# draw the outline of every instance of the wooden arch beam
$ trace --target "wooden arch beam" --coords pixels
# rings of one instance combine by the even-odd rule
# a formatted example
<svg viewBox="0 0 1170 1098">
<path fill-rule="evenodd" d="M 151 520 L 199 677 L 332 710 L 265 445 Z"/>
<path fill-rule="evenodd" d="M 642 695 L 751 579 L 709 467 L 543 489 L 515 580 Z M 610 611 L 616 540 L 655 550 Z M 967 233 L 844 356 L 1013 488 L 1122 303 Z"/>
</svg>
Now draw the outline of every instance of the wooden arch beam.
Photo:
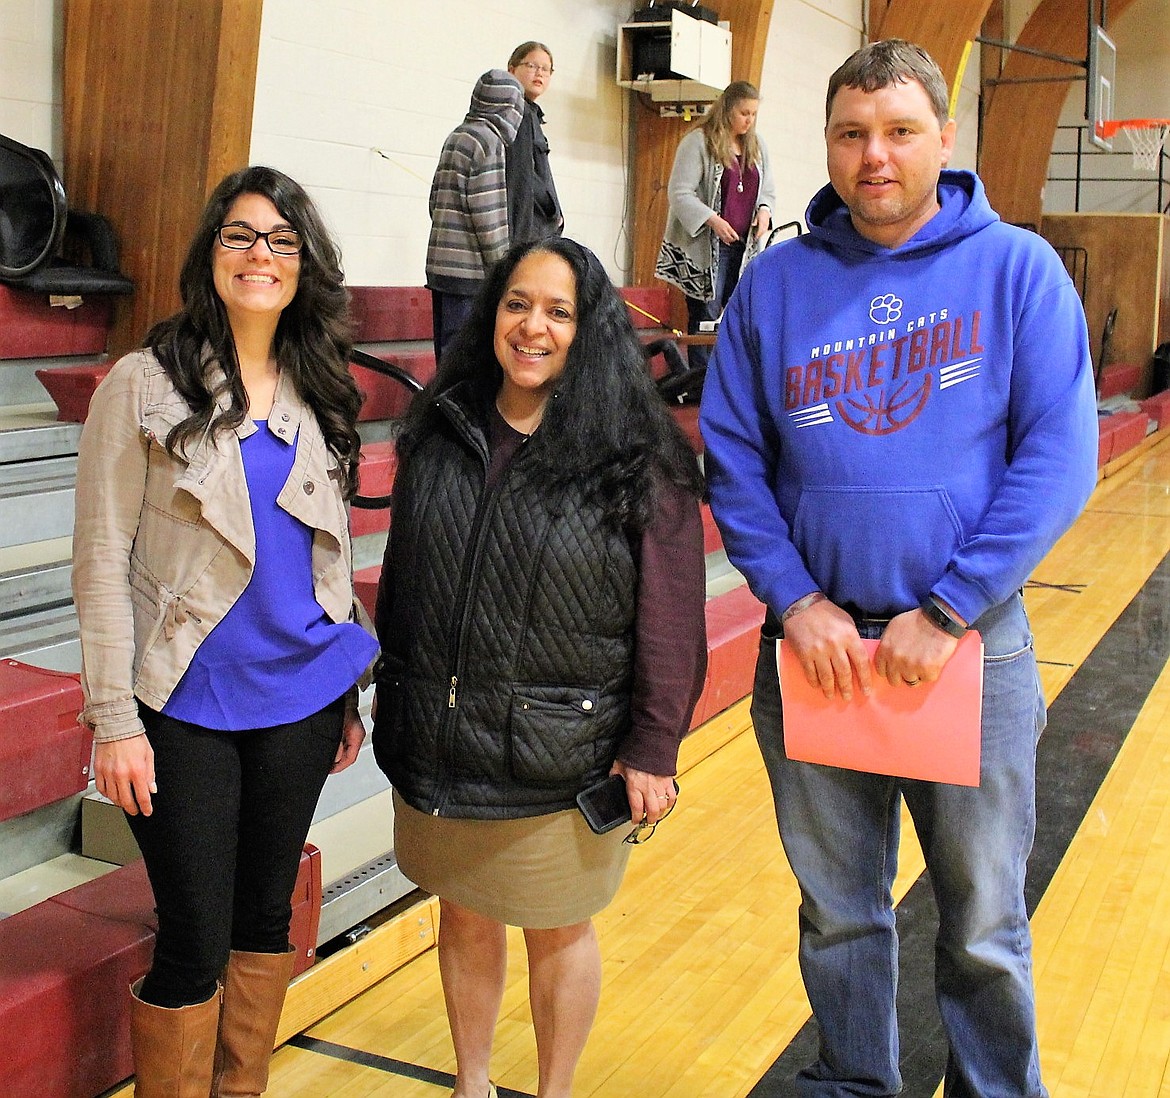
<svg viewBox="0 0 1170 1098">
<path fill-rule="evenodd" d="M 225 174 L 248 164 L 262 0 L 70 0 L 66 6 L 64 76 L 64 180 L 72 206 L 108 216 L 120 241 L 122 269 L 135 280 L 134 295 L 119 299 L 108 348 L 112 356 L 139 345 L 150 326 L 179 308 L 178 276 L 190 238 L 208 194 Z"/>
<path fill-rule="evenodd" d="M 979 32 L 993 0 L 889 0 L 884 12 L 876 14 L 871 7 L 870 41 L 901 38 L 921 46 L 935 59 L 947 80 L 948 87 L 953 86 L 967 45 Z"/>
<path fill-rule="evenodd" d="M 630 114 L 633 139 L 631 229 L 633 260 L 630 283 L 634 285 L 652 285 L 654 266 L 665 227 L 667 208 L 666 190 L 677 145 L 691 124 L 677 118 L 662 118 L 634 92 L 631 96 Z M 772 8 L 772 0 L 704 0 L 707 6 L 715 8 L 721 19 L 729 21 L 732 33 L 731 80 L 748 80 L 759 87 Z"/>
<path fill-rule="evenodd" d="M 1053 139 L 1070 85 L 1085 72 L 1067 64 L 1016 51 L 1009 54 L 1001 80 L 1035 80 L 1027 83 L 999 83 L 994 89 L 984 116 L 980 170 L 991 204 L 1005 221 L 1039 225 L 1042 215 L 1043 191 Z M 1087 39 L 1087 9 L 1085 0 L 1042 0 L 1022 30 L 1015 44 L 1079 60 L 1085 59 Z M 1135 0 L 1109 0 L 1110 19 L 1120 16 Z"/>
</svg>

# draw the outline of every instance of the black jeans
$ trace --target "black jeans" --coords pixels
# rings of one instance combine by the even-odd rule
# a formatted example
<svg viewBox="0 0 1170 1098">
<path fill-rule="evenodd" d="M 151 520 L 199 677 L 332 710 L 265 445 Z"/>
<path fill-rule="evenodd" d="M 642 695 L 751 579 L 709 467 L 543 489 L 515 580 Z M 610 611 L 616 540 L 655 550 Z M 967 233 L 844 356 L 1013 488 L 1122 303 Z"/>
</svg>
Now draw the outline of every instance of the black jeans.
<svg viewBox="0 0 1170 1098">
<path fill-rule="evenodd" d="M 153 966 L 140 991 L 141 999 L 159 1006 L 176 1007 L 204 1001 L 212 995 L 232 950 L 275 953 L 287 951 L 293 889 L 304 843 L 323 784 L 332 765 L 341 734 L 344 705 L 343 696 L 310 717 L 294 723 L 245 732 L 216 732 L 139 707 L 154 752 L 158 793 L 152 796 L 153 815 L 127 817 L 143 856 L 154 893 L 159 924 Z"/>
</svg>

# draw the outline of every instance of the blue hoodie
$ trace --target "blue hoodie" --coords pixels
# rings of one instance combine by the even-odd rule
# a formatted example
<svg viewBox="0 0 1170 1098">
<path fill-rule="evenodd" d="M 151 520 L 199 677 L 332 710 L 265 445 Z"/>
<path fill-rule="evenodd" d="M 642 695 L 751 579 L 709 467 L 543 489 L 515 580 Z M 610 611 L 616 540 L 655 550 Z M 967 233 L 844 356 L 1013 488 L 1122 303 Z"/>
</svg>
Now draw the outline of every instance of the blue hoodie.
<svg viewBox="0 0 1170 1098">
<path fill-rule="evenodd" d="M 1096 480 L 1097 429 L 1093 380 L 1083 308 L 1060 260 L 1042 237 L 1002 223 L 988 205 L 980 180 L 969 172 L 943 171 L 938 189 L 942 209 L 902 247 L 889 249 L 860 236 L 831 185 L 818 192 L 806 212 L 810 233 L 768 250 L 748 266 L 726 311 L 705 385 L 700 418 L 712 507 L 731 561 L 743 572 L 755 594 L 778 613 L 814 589 L 880 617 L 906 611 L 934 592 L 970 623 L 1017 590 L 1085 504 Z"/>
</svg>

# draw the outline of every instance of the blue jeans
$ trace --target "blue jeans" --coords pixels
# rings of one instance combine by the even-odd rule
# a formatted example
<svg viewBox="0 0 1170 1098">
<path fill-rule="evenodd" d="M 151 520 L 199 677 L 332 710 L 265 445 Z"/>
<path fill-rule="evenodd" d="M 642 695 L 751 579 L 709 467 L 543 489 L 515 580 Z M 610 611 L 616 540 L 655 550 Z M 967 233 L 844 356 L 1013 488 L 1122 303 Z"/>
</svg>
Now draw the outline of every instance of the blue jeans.
<svg viewBox="0 0 1170 1098">
<path fill-rule="evenodd" d="M 700 321 L 719 319 L 737 284 L 746 246 L 742 240 L 731 245 L 718 242 L 718 259 L 713 299 L 708 301 L 687 297 L 686 301 L 688 313 L 688 332 L 692 334 L 699 332 Z M 696 369 L 707 365 L 711 351 L 710 346 L 692 346 L 687 349 L 688 367 Z"/>
<path fill-rule="evenodd" d="M 947 1096 L 1043 1096 L 1036 1039 L 1030 932 L 1024 897 L 1025 870 L 1035 831 L 1035 749 L 1046 716 L 1023 600 L 1016 595 L 975 622 L 985 644 L 980 786 L 973 788 L 866 774 L 786 759 L 773 638 L 762 638 L 751 713 L 772 786 L 782 844 L 801 889 L 799 957 L 804 982 L 820 1031 L 819 1059 L 798 1076 L 797 1093 L 805 1098 L 898 1094 L 901 1084 L 895 1003 L 898 943 L 891 895 L 897 864 L 901 797 L 906 800 L 920 840 L 941 918 L 936 950 L 936 995 L 950 1050 L 944 1092 Z M 862 637 L 880 637 L 884 624 L 859 623 Z"/>
</svg>

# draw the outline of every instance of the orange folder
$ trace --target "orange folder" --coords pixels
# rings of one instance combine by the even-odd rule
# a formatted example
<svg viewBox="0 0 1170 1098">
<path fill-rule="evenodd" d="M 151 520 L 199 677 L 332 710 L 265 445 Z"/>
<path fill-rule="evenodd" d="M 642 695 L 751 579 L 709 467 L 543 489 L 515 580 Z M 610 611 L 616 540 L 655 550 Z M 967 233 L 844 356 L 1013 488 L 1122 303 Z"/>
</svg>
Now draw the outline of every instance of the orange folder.
<svg viewBox="0 0 1170 1098">
<path fill-rule="evenodd" d="M 782 695 L 785 746 L 788 758 L 860 771 L 969 786 L 979 785 L 983 644 L 977 632 L 965 634 L 937 681 L 913 686 L 891 686 L 883 677 L 872 675 L 873 691 L 868 698 L 855 690 L 852 700 L 827 699 L 820 689 L 810 686 L 798 661 L 784 641 L 779 642 L 777 659 Z M 872 659 L 878 640 L 862 640 Z"/>
</svg>

